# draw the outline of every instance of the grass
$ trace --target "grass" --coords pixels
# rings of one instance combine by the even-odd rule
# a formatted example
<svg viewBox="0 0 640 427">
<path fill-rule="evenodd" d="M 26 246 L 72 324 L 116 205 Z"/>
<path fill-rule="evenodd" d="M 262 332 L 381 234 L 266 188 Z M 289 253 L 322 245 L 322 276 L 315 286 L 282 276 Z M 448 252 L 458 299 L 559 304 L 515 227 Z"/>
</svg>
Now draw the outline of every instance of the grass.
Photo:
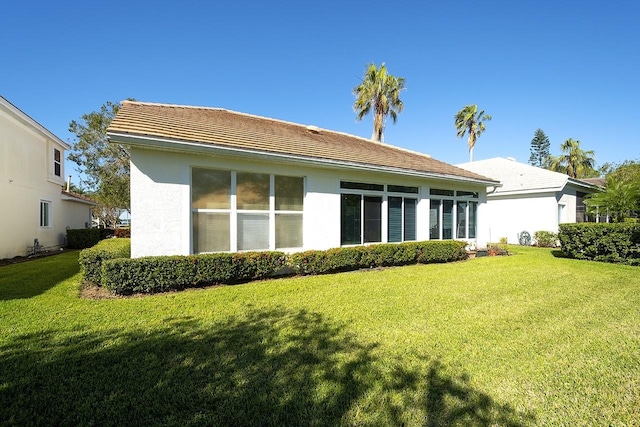
<svg viewBox="0 0 640 427">
<path fill-rule="evenodd" d="M 455 425 L 640 425 L 640 276 L 638 268 L 556 258 L 551 250 L 511 247 L 511 257 L 488 257 L 452 264 L 414 266 L 313 277 L 291 278 L 136 298 L 91 300 L 79 298 L 80 280 L 75 251 L 39 260 L 0 268 L 0 425 Z"/>
</svg>

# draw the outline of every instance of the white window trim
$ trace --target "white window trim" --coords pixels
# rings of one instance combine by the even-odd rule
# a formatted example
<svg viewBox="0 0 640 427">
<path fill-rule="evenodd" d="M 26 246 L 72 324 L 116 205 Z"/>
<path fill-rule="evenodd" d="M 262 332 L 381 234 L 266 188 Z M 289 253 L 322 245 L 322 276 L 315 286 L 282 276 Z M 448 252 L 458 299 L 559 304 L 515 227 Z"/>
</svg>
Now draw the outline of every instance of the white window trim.
<svg viewBox="0 0 640 427">
<path fill-rule="evenodd" d="M 278 212 L 275 208 L 275 176 L 289 176 L 303 179 L 303 204 L 306 193 L 306 177 L 290 175 L 285 175 L 256 172 L 270 177 L 269 202 L 269 210 L 250 210 L 237 208 L 237 172 L 246 173 L 242 171 L 231 170 L 230 205 L 230 209 L 213 209 L 193 208 L 193 202 L 190 196 L 190 208 L 192 213 L 222 213 L 229 214 L 230 240 L 229 253 L 240 252 L 251 252 L 258 249 L 246 250 L 238 250 L 238 214 L 268 214 L 269 218 L 269 247 L 261 250 L 270 251 L 284 251 L 301 250 L 303 247 L 287 248 L 276 248 L 276 231 L 275 220 L 276 214 L 302 215 L 303 225 L 305 220 L 304 207 L 302 211 L 283 210 Z M 193 233 L 193 220 L 191 220 L 190 231 L 191 239 L 190 252 L 195 253 Z M 193 168 L 200 169 L 223 170 L 221 169 L 194 166 L 191 169 L 190 181 L 193 179 Z M 304 243 L 304 226 L 303 228 L 303 241 Z M 199 252 L 202 253 L 216 253 L 214 252 Z M 192 180 L 189 187 L 193 186 Z"/>
<path fill-rule="evenodd" d="M 49 200 L 40 199 L 39 206 L 38 213 L 39 211 L 39 224 L 40 228 L 48 228 L 46 229 L 52 228 L 53 221 L 52 214 L 52 202 Z M 46 206 L 47 216 L 47 224 L 43 224 L 43 205 Z"/>
</svg>

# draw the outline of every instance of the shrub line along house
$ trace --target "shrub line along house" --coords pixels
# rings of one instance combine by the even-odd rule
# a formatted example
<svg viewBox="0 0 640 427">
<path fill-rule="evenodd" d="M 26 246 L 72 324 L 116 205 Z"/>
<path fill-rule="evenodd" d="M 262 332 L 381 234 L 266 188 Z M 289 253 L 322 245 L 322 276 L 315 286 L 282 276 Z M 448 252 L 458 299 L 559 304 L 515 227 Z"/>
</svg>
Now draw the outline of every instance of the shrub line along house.
<svg viewBox="0 0 640 427">
<path fill-rule="evenodd" d="M 215 108 L 124 101 L 108 130 L 110 142 L 129 146 L 131 154 L 131 221 L 132 257 L 251 250 L 282 250 L 288 252 L 364 244 L 436 239 L 460 239 L 482 246 L 489 237 L 481 221 L 488 187 L 492 189 L 501 184 L 497 181 L 434 159 L 427 155 L 335 131 Z"/>
</svg>

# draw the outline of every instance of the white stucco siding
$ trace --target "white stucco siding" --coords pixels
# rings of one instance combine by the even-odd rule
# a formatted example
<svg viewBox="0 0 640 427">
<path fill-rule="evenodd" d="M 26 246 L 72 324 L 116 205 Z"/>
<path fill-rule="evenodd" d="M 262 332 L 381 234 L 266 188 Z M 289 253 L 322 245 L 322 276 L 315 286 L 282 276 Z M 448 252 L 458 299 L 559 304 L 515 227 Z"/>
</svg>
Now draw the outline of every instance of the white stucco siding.
<svg viewBox="0 0 640 427">
<path fill-rule="evenodd" d="M 429 188 L 447 188 L 436 181 L 386 173 L 364 172 L 286 163 L 286 160 L 253 160 L 231 157 L 200 155 L 133 148 L 131 152 L 131 209 L 132 257 L 193 253 L 191 191 L 190 185 L 192 168 L 196 167 L 223 170 L 304 177 L 305 193 L 303 212 L 303 247 L 298 250 L 318 249 L 322 250 L 341 246 L 341 192 L 351 192 L 340 188 L 340 182 L 345 181 L 412 186 L 419 187 L 419 194 L 406 196 L 418 199 L 416 216 L 418 240 L 427 240 L 429 236 Z M 387 212 L 386 197 L 383 197 L 382 216 L 382 241 L 387 241 L 386 218 Z M 481 205 L 485 199 L 484 188 L 480 186 L 463 186 L 455 188 L 479 192 Z M 485 241 L 480 226 L 477 241 Z M 483 222 L 479 213 L 478 222 Z"/>
<path fill-rule="evenodd" d="M 190 243 L 188 231 L 189 217 L 188 207 L 190 198 L 189 173 L 188 162 L 184 159 L 176 160 L 176 156 L 166 152 L 131 149 L 131 221 L 132 257 L 163 255 L 188 254 Z"/>
<path fill-rule="evenodd" d="M 27 254 L 27 247 L 33 245 L 34 239 L 38 239 L 40 244 L 46 247 L 55 247 L 63 245 L 66 231 L 60 193 L 64 180 L 64 147 L 29 125 L 27 119 L 18 117 L 4 109 L 0 109 L 0 192 L 3 198 L 3 206 L 0 224 L 0 258 L 9 258 Z M 40 227 L 40 201 L 50 202 L 50 213 L 51 225 L 47 227 Z M 53 148 L 58 148 L 61 154 L 60 177 L 53 175 Z"/>
<path fill-rule="evenodd" d="M 518 234 L 523 231 L 528 231 L 532 237 L 536 231 L 545 231 L 558 232 L 558 204 L 555 193 L 543 193 L 538 195 L 532 195 L 528 197 L 516 196 L 506 196 L 499 198 L 492 198 L 484 208 L 482 226 L 490 235 L 489 240 L 497 243 L 502 237 L 506 237 L 509 243 L 518 243 Z"/>
</svg>

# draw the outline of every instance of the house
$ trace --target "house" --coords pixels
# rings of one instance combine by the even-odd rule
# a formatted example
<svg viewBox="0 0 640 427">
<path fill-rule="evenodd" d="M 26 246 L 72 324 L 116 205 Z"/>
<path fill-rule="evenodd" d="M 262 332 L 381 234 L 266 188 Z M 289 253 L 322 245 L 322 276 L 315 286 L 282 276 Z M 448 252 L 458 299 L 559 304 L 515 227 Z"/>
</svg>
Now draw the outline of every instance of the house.
<svg viewBox="0 0 640 427">
<path fill-rule="evenodd" d="M 57 249 L 65 244 L 66 228 L 84 228 L 91 220 L 91 208 L 95 203 L 64 188 L 65 184 L 64 165 L 65 151 L 71 147 L 4 98 L 0 96 L 0 194 L 3 200 L 3 209 L 0 224 L 0 259 L 26 255 L 31 251 L 35 240 L 42 249 Z"/>
<path fill-rule="evenodd" d="M 433 239 L 460 239 L 475 243 L 489 237 L 480 231 L 488 229 L 479 223 L 486 200 L 486 190 L 499 182 L 434 159 L 429 156 L 339 132 L 221 109 L 124 101 L 108 130 L 109 141 L 129 146 L 131 155 L 131 233 L 133 257 L 226 251 L 267 250 L 299 251 L 313 249 L 322 250 L 340 246 Z"/>
<path fill-rule="evenodd" d="M 521 163 L 511 159 L 497 157 L 490 159 L 459 164 L 461 168 L 499 180 L 502 185 L 487 195 L 486 217 L 483 217 L 483 227 L 488 227 L 490 234 L 490 240 L 496 242 L 505 236 L 509 243 L 519 243 L 520 232 L 527 231 L 532 238 L 536 231 L 547 231 L 557 233 L 559 224 L 564 223 L 584 222 L 588 220 L 584 203 L 585 196 L 601 189 L 598 185 L 585 181 L 572 178 L 564 174 Z"/>
</svg>

